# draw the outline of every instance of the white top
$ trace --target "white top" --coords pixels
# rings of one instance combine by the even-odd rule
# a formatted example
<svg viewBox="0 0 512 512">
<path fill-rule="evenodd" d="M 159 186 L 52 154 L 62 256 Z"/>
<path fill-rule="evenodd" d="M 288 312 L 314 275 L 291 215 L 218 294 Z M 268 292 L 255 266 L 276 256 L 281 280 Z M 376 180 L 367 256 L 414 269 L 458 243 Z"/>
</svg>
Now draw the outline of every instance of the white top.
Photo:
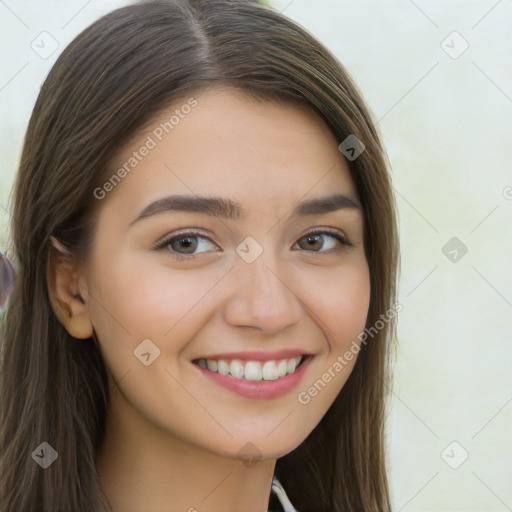
<svg viewBox="0 0 512 512">
<path fill-rule="evenodd" d="M 286 494 L 282 486 L 275 476 L 272 483 L 272 492 L 274 492 L 279 500 L 284 512 L 298 512 L 291 503 Z"/>
</svg>

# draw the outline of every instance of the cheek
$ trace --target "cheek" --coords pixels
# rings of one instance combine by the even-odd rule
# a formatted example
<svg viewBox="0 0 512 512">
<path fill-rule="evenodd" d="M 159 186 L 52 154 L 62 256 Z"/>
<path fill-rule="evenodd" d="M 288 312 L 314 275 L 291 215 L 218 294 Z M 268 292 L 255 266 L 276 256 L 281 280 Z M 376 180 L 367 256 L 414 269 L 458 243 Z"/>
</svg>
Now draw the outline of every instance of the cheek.
<svg viewBox="0 0 512 512">
<path fill-rule="evenodd" d="M 317 320 L 318 325 L 322 329 L 329 344 L 329 350 L 335 355 L 339 352 L 344 352 L 354 339 L 364 330 L 369 307 L 370 295 L 370 282 L 369 271 L 365 260 L 342 268 L 337 272 L 330 271 L 323 276 L 317 276 L 315 282 L 314 293 L 309 292 L 309 302 Z"/>
<path fill-rule="evenodd" d="M 192 280 L 191 273 L 166 269 L 160 264 L 156 264 L 146 255 L 141 257 L 133 256 L 122 259 L 118 257 L 116 266 L 103 266 L 97 274 L 92 288 L 98 290 L 99 304 L 94 308 L 99 317 L 103 318 L 118 331 L 132 333 L 137 336 L 163 336 L 198 302 L 204 282 L 195 272 Z"/>
<path fill-rule="evenodd" d="M 359 353 L 360 342 L 358 336 L 365 330 L 370 298 L 370 279 L 368 267 L 365 260 L 343 268 L 338 272 L 333 272 L 323 277 L 317 276 L 314 294 L 309 295 L 309 304 L 315 314 L 313 317 L 321 330 L 326 341 L 323 352 L 313 369 L 312 378 L 302 385 L 297 395 L 297 401 L 304 410 L 308 412 L 307 420 L 309 429 L 314 428 L 319 420 L 328 410 L 351 374 Z"/>
<path fill-rule="evenodd" d="M 224 269 L 214 270 L 205 268 L 188 271 L 172 269 L 164 265 L 161 261 L 157 263 L 146 255 L 131 255 L 123 258 L 120 254 L 118 258 L 111 258 L 116 264 L 103 263 L 95 273 L 91 294 L 98 300 L 92 300 L 90 309 L 92 321 L 101 343 L 104 359 L 115 377 L 121 377 L 133 366 L 138 369 L 140 363 L 134 358 L 134 352 L 144 340 L 151 340 L 159 351 L 157 365 L 173 365 L 182 350 L 208 316 L 204 307 L 212 308 L 211 300 L 214 294 L 209 294 L 225 273 Z"/>
</svg>

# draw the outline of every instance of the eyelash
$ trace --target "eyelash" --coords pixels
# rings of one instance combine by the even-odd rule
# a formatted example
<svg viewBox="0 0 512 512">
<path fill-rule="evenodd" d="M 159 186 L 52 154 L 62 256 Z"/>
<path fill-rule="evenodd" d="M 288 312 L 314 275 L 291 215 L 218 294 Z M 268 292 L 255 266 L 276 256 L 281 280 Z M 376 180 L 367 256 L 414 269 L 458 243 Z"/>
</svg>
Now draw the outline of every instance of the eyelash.
<svg viewBox="0 0 512 512">
<path fill-rule="evenodd" d="M 192 230 L 180 234 L 165 238 L 163 241 L 159 242 L 152 247 L 152 250 L 160 251 L 166 249 L 173 241 L 182 239 L 199 237 L 208 240 L 212 243 L 214 243 L 211 239 L 196 231 Z M 342 249 L 346 249 L 354 246 L 345 236 L 336 231 L 324 229 L 316 229 L 306 234 L 297 241 L 299 241 L 313 236 L 322 235 L 327 235 L 332 237 L 339 241 L 342 245 Z M 169 252 L 169 256 L 173 259 L 181 261 L 184 260 L 190 260 L 196 257 L 198 254 L 192 254 L 186 255 L 178 253 L 174 251 L 175 252 Z M 309 252 L 322 254 L 323 253 L 329 253 L 337 250 L 335 249 L 331 249 L 327 251 L 305 251 Z"/>
</svg>

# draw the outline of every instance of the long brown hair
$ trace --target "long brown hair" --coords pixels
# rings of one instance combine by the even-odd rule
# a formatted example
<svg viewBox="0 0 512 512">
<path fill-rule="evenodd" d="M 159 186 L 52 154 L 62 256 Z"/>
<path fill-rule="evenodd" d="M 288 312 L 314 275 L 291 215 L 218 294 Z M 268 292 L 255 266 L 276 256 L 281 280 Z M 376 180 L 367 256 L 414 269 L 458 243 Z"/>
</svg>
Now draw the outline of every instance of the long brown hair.
<svg viewBox="0 0 512 512">
<path fill-rule="evenodd" d="M 370 271 L 371 293 L 367 327 L 373 326 L 395 301 L 399 261 L 395 206 L 385 153 L 363 99 L 341 63 L 307 31 L 278 12 L 250 0 L 172 0 L 148 2 L 117 9 L 88 27 L 63 51 L 42 86 L 28 126 L 13 196 L 12 226 L 12 257 L 16 266 L 16 288 L 1 323 L 1 511 L 106 512 L 110 510 L 95 469 L 95 452 L 103 433 L 108 396 L 106 370 L 94 339 L 77 341 L 66 332 L 50 306 L 47 280 L 53 237 L 72 259 L 87 261 L 99 208 L 92 192 L 110 176 L 109 164 L 121 147 L 164 108 L 181 96 L 217 86 L 228 86 L 264 100 L 276 100 L 306 104 L 324 120 L 339 142 L 354 134 L 366 147 L 359 157 L 347 163 L 365 212 L 364 243 Z M 395 323 L 392 318 L 362 347 L 352 373 L 324 418 L 300 446 L 276 462 L 276 474 L 299 512 L 382 512 L 390 510 L 384 447 L 385 410 Z M 58 460 L 43 471 L 30 455 L 42 442 L 47 442 L 58 452 Z"/>
</svg>

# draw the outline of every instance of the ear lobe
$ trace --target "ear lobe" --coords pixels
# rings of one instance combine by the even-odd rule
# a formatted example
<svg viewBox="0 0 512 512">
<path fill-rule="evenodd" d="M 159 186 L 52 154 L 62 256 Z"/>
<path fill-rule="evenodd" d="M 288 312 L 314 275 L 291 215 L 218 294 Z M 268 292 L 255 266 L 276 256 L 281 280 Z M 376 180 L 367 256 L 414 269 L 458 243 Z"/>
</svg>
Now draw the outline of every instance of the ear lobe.
<svg viewBox="0 0 512 512">
<path fill-rule="evenodd" d="M 64 326 L 71 336 L 81 339 L 86 339 L 91 337 L 93 332 L 93 328 L 91 324 L 87 307 L 84 300 L 78 290 L 78 270 L 72 259 L 70 254 L 55 238 L 51 237 L 52 247 L 50 250 L 47 272 L 48 293 L 51 305 L 54 312 L 61 323 Z"/>
</svg>

